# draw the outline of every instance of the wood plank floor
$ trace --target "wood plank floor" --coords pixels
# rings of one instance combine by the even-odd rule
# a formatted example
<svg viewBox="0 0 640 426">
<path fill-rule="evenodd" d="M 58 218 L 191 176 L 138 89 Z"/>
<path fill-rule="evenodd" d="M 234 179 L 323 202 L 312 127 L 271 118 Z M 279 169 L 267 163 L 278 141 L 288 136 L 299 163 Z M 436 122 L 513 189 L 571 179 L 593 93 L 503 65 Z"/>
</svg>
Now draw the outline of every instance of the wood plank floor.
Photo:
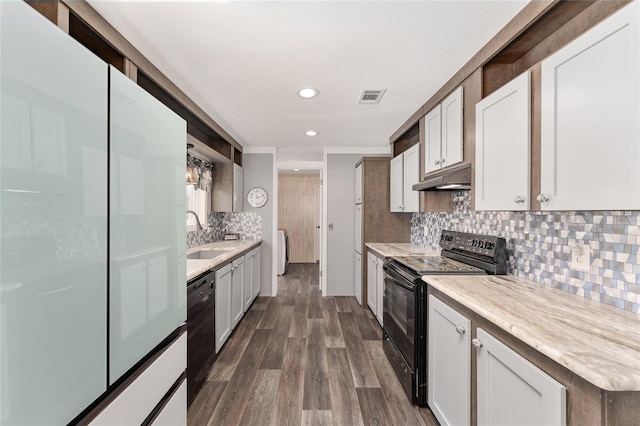
<svg viewBox="0 0 640 426">
<path fill-rule="evenodd" d="M 287 274 L 278 278 L 278 297 L 259 297 L 226 343 L 211 370 L 208 378 L 188 410 L 188 425 L 415 425 L 438 426 L 437 422 L 429 409 L 420 409 L 410 404 L 382 348 L 381 328 L 368 308 L 358 305 L 354 297 L 323 297 L 318 289 L 318 264 L 290 264 Z"/>
</svg>

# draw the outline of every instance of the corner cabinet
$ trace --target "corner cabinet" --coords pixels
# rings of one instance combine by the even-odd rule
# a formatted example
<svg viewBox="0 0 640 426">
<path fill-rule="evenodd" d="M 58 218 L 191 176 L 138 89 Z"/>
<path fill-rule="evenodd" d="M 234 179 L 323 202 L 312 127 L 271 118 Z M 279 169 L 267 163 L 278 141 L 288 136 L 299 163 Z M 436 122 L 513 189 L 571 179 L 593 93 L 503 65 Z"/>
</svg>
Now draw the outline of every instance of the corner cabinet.
<svg viewBox="0 0 640 426">
<path fill-rule="evenodd" d="M 390 173 L 390 212 L 403 212 L 407 213 L 419 211 L 419 193 L 412 188 L 414 184 L 419 182 L 420 178 L 419 173 L 419 153 L 420 145 L 416 144 L 391 160 Z"/>
<path fill-rule="evenodd" d="M 516 353 L 483 329 L 477 328 L 477 337 L 473 342 L 477 350 L 477 426 L 510 425 L 566 425 L 566 388 Z"/>
<path fill-rule="evenodd" d="M 461 85 L 425 116 L 425 173 L 433 172 L 445 167 L 462 162 L 463 160 L 463 88 Z"/>
<path fill-rule="evenodd" d="M 471 399 L 470 395 L 471 381 L 471 351 L 470 347 L 471 321 L 432 295 L 428 299 L 428 389 L 428 402 L 429 406 L 441 425 L 453 425 L 462 426 L 470 424 L 470 415 Z"/>
<path fill-rule="evenodd" d="M 541 171 L 541 193 L 538 197 L 542 210 L 631 210 L 640 208 L 640 119 L 640 1 L 631 3 L 552 55 L 542 62 Z"/>
<path fill-rule="evenodd" d="M 527 71 L 488 96 L 476 105 L 475 206 L 476 210 L 528 210 L 530 206 L 530 127 L 531 116 L 530 72 Z"/>
</svg>

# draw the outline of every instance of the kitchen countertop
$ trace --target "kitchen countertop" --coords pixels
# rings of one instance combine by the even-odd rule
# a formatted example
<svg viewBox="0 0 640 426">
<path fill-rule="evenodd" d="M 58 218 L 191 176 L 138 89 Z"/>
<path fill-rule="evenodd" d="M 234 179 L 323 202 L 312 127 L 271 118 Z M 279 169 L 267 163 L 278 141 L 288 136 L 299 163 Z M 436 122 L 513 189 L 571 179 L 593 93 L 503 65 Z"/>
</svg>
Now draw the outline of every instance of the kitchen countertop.
<svg viewBox="0 0 640 426">
<path fill-rule="evenodd" d="M 226 252 L 212 259 L 187 259 L 187 281 L 188 281 L 218 266 L 227 262 L 235 257 L 260 245 L 263 239 L 257 239 L 255 240 L 241 240 L 219 241 L 187 249 L 187 255 L 199 251 L 212 250 Z"/>
<path fill-rule="evenodd" d="M 640 391 L 640 321 L 635 314 L 553 288 L 511 275 L 499 276 L 434 276 L 422 277 L 428 284 L 540 352 L 601 389 L 608 391 Z"/>
<path fill-rule="evenodd" d="M 366 243 L 365 246 L 379 256 L 385 257 L 394 256 L 417 256 L 421 255 L 434 256 L 440 256 L 439 252 L 413 245 L 409 243 Z"/>
</svg>

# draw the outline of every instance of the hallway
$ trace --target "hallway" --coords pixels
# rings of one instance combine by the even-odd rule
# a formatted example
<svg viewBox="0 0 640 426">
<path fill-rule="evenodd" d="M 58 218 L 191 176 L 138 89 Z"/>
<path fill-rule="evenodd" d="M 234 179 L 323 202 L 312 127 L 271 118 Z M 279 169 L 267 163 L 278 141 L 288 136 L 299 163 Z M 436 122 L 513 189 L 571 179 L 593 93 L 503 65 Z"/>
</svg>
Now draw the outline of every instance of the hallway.
<svg viewBox="0 0 640 426">
<path fill-rule="evenodd" d="M 399 425 L 403 424 L 436 426 L 437 423 L 430 411 L 412 406 L 405 395 L 383 351 L 381 341 L 381 329 L 369 310 L 358 305 L 353 297 L 321 297 L 318 285 L 318 264 L 291 264 L 287 274 L 279 277 L 277 298 L 259 297 L 226 344 L 215 363 L 208 378 L 188 411 L 188 425 L 353 425 L 360 424 Z"/>
</svg>

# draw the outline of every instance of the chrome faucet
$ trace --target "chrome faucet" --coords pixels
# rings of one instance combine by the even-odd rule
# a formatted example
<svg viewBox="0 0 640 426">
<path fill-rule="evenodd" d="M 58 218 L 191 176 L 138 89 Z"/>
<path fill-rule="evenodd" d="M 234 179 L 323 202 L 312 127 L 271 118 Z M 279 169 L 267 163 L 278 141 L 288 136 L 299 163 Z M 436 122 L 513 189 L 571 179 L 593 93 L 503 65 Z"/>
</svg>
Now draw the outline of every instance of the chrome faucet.
<svg viewBox="0 0 640 426">
<path fill-rule="evenodd" d="M 190 213 L 194 215 L 196 219 L 196 222 L 197 230 L 202 230 L 203 228 L 200 223 L 199 217 L 198 217 L 197 213 L 191 210 L 187 210 L 186 213 L 188 214 Z"/>
</svg>

